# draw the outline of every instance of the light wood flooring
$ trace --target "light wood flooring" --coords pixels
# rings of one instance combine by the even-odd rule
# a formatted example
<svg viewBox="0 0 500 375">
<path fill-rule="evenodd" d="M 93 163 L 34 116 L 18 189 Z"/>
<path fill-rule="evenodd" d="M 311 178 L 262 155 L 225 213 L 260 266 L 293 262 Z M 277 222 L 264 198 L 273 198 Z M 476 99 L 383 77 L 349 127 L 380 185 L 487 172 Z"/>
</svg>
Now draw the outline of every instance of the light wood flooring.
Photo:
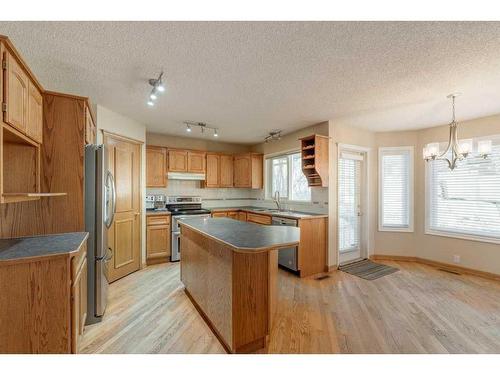
<svg viewBox="0 0 500 375">
<path fill-rule="evenodd" d="M 367 281 L 339 271 L 333 272 L 324 280 L 300 279 L 284 271 L 279 271 L 279 296 L 276 323 L 271 333 L 267 352 L 272 353 L 500 353 L 500 282 L 473 276 L 452 274 L 429 266 L 410 262 L 383 262 L 398 267 L 400 271 L 373 281 Z M 185 295 L 179 277 L 179 263 L 169 263 L 145 268 L 110 285 L 109 305 L 103 322 L 87 327 L 80 349 L 80 353 L 226 353 L 221 345 Z"/>
</svg>

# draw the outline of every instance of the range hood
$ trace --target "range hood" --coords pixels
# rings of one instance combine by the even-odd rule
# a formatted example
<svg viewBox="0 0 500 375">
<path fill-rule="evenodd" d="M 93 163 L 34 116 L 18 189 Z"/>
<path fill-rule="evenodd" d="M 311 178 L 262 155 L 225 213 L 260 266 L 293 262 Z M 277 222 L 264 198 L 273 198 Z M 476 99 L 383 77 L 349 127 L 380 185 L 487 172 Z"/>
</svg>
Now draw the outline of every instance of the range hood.
<svg viewBox="0 0 500 375">
<path fill-rule="evenodd" d="M 206 178 L 204 173 L 199 173 L 179 172 L 168 172 L 166 177 L 170 180 L 193 180 L 204 181 Z"/>
</svg>

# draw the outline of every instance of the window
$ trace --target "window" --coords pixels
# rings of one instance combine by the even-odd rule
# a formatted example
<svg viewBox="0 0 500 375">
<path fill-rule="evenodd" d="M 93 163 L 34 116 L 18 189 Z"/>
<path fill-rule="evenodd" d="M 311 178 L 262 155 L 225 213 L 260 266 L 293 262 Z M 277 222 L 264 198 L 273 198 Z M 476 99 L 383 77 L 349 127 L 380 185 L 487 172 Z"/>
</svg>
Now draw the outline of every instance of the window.
<svg viewBox="0 0 500 375">
<path fill-rule="evenodd" d="M 492 153 L 485 159 L 472 156 L 458 163 L 454 171 L 450 171 L 445 161 L 435 161 L 427 163 L 426 178 L 426 201 L 427 205 L 426 222 L 426 233 L 492 242 L 500 242 L 500 138 L 493 140 Z"/>
<path fill-rule="evenodd" d="M 385 147 L 379 149 L 379 231 L 390 231 L 413 232 L 413 147 Z"/>
<path fill-rule="evenodd" d="M 274 192 L 278 191 L 281 198 L 283 198 L 294 201 L 311 201 L 311 190 L 308 186 L 307 180 L 302 172 L 301 159 L 301 152 L 289 154 L 277 156 L 267 159 L 268 180 L 267 183 L 267 195 L 269 198 L 274 196 Z"/>
</svg>

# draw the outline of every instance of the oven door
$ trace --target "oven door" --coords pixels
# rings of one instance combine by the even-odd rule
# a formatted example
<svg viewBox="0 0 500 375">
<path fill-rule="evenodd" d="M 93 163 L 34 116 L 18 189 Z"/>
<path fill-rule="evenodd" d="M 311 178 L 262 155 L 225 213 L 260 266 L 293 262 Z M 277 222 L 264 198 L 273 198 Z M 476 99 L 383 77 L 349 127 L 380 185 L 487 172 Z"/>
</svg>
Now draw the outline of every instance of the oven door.
<svg viewBox="0 0 500 375">
<path fill-rule="evenodd" d="M 173 216 L 172 219 L 171 252 L 171 261 L 179 261 L 180 259 L 181 248 L 180 243 L 180 228 L 179 223 L 182 219 L 195 218 L 195 217 L 200 218 L 210 218 L 210 214 L 197 214 L 193 215 L 181 215 Z"/>
</svg>

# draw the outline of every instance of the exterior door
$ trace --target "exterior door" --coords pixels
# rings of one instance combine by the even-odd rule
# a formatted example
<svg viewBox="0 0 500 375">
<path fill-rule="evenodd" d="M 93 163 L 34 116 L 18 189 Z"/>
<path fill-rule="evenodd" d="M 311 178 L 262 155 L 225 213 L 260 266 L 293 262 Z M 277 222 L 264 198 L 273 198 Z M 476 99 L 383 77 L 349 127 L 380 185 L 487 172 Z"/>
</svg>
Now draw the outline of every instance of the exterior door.
<svg viewBox="0 0 500 375">
<path fill-rule="evenodd" d="M 141 172 L 141 145 L 137 142 L 109 134 L 104 134 L 104 141 L 109 153 L 109 169 L 115 177 L 116 203 L 114 220 L 108 231 L 108 245 L 114 255 L 108 265 L 108 281 L 112 282 L 140 269 L 141 237 L 141 184 L 140 180 Z"/>
<path fill-rule="evenodd" d="M 364 159 L 363 154 L 359 153 L 341 151 L 339 156 L 338 169 L 338 237 L 339 263 L 343 264 L 363 258 L 365 253 L 363 248 L 364 244 L 362 236 L 362 192 L 364 168 Z"/>
</svg>

